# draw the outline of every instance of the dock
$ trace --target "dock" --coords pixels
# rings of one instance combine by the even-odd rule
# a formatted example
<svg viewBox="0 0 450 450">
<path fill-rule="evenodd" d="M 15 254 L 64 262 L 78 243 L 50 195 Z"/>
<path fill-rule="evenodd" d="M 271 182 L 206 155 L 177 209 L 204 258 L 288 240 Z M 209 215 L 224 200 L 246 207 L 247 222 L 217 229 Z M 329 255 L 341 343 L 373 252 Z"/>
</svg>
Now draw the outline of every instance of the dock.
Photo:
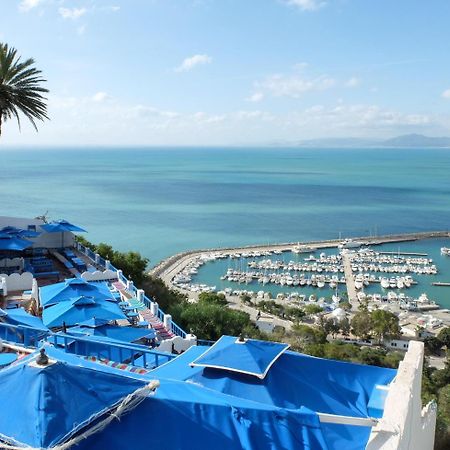
<svg viewBox="0 0 450 450">
<path fill-rule="evenodd" d="M 391 255 L 412 256 L 416 256 L 427 257 L 428 255 L 427 253 L 409 252 L 403 252 L 397 251 L 399 252 L 390 251 L 386 251 L 384 252 L 378 252 L 379 254 L 386 255 Z"/>
<path fill-rule="evenodd" d="M 351 265 L 351 257 L 348 253 L 344 252 L 342 254 L 342 258 L 346 283 L 347 288 L 348 300 L 352 306 L 353 310 L 357 310 L 359 302 L 357 296 L 357 291 L 355 285 L 353 273 Z"/>
<path fill-rule="evenodd" d="M 190 250 L 173 255 L 159 262 L 155 267 L 150 270 L 149 274 L 156 277 L 167 278 L 167 274 L 176 272 L 183 266 L 185 261 L 199 255 L 216 252 L 220 252 L 226 254 L 230 254 L 242 252 L 271 250 L 291 251 L 294 246 L 314 247 L 318 249 L 335 248 L 343 242 L 344 238 L 316 241 L 300 241 L 284 243 L 265 244 L 230 247 L 222 247 L 194 250 Z M 449 231 L 433 231 L 376 236 L 350 237 L 355 241 L 359 242 L 364 245 L 380 245 L 388 243 L 409 242 L 424 239 L 450 237 Z M 395 255 L 399 252 L 393 252 Z"/>
<path fill-rule="evenodd" d="M 450 282 L 432 282 L 431 285 L 436 286 L 445 286 L 450 287 Z"/>
</svg>

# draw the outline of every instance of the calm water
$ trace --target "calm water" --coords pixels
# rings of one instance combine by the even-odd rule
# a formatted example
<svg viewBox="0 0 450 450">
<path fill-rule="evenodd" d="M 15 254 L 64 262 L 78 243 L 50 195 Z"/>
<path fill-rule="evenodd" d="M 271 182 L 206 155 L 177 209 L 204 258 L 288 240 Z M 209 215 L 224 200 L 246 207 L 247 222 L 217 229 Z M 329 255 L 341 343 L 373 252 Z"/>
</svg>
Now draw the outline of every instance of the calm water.
<svg viewBox="0 0 450 450">
<path fill-rule="evenodd" d="M 343 236 L 448 228 L 450 216 L 450 150 L 405 150 L 229 149 L 67 150 L 14 151 L 2 149 L 0 163 L 0 214 L 26 217 L 39 215 L 48 210 L 51 218 L 65 218 L 90 230 L 87 237 L 94 242 L 105 241 L 122 250 L 137 250 L 151 259 L 152 265 L 164 257 L 182 250 L 205 247 L 313 239 L 336 238 L 340 231 Z"/>
<path fill-rule="evenodd" d="M 415 298 L 419 297 L 421 293 L 426 292 L 429 298 L 436 301 L 446 308 L 450 308 L 450 287 L 434 286 L 430 283 L 439 281 L 450 282 L 450 257 L 441 255 L 440 250 L 441 246 L 450 246 L 450 239 L 428 239 L 415 242 L 406 242 L 395 244 L 385 244 L 372 247 L 376 251 L 410 252 L 427 253 L 428 258 L 432 258 L 439 271 L 437 275 L 426 275 L 410 274 L 418 284 L 402 291 L 394 290 L 398 293 L 403 292 L 408 296 Z M 274 297 L 279 293 L 287 294 L 293 292 L 307 295 L 314 294 L 318 297 L 330 299 L 334 292 L 328 285 L 321 289 L 305 286 L 283 286 L 272 284 L 262 285 L 255 280 L 248 284 L 221 280 L 220 277 L 226 273 L 228 268 L 239 270 L 257 270 L 248 268 L 247 263 L 254 260 L 268 259 L 268 256 L 259 258 L 217 260 L 206 264 L 200 268 L 193 281 L 197 283 L 204 283 L 210 286 L 216 286 L 217 290 L 228 288 L 235 290 L 249 290 L 270 292 Z M 285 252 L 281 255 L 272 255 L 270 259 L 275 260 L 302 262 L 310 254 L 296 254 L 289 252 Z M 369 287 L 365 287 L 364 291 L 369 294 L 378 293 L 384 295 L 393 289 L 384 290 L 378 283 L 372 283 Z M 337 249 L 321 249 L 313 254 L 317 257 L 320 253 L 337 254 Z M 387 274 L 374 273 L 376 277 L 381 276 L 389 277 L 394 276 L 401 276 L 401 274 Z M 341 294 L 346 292 L 346 286 L 341 284 L 338 289 Z M 305 273 L 306 277 L 310 277 L 312 273 Z M 270 274 L 276 270 L 268 270 Z M 340 272 L 339 277 L 344 276 Z"/>
</svg>

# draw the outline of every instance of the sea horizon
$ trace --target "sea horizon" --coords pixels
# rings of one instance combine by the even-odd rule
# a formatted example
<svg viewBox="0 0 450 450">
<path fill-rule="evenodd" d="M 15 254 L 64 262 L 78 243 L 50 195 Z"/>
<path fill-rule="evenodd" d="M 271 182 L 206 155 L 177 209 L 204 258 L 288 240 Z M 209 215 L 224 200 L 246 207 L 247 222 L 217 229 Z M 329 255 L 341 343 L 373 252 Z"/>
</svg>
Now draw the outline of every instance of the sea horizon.
<svg viewBox="0 0 450 450">
<path fill-rule="evenodd" d="M 443 149 L 410 149 L 406 159 L 404 151 L 395 152 L 390 149 L 346 149 L 262 148 L 257 152 L 248 148 L 174 148 L 168 153 L 166 148 L 152 148 L 150 152 L 135 148 L 71 149 L 58 152 L 54 149 L 45 149 L 2 153 L 6 169 L 1 176 L 2 215 L 33 217 L 48 212 L 50 219 L 66 218 L 88 229 L 86 238 L 95 242 L 106 242 L 123 251 L 137 251 L 150 259 L 152 265 L 173 254 L 191 249 L 324 239 L 357 236 L 446 229 L 450 218 L 450 206 L 447 201 L 450 185 L 447 175 L 450 168 L 450 153 Z"/>
</svg>

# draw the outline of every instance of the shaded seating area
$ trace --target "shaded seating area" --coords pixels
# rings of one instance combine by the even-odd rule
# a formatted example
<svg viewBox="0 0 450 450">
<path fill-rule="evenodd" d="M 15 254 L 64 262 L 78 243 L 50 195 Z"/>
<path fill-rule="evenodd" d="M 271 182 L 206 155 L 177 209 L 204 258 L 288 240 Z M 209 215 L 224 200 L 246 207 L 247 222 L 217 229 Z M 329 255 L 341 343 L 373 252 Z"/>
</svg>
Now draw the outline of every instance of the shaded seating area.
<svg viewBox="0 0 450 450">
<path fill-rule="evenodd" d="M 81 296 L 70 298 L 52 305 L 45 307 L 42 314 L 43 322 L 48 328 L 61 328 L 65 326 L 70 326 L 79 324 L 92 318 L 104 319 L 108 321 L 126 319 L 125 315 L 115 303 L 99 298 L 81 295 Z"/>
<path fill-rule="evenodd" d="M 26 258 L 25 263 L 25 270 L 33 274 L 34 278 L 54 278 L 58 279 L 60 274 L 59 271 L 55 270 L 53 261 L 46 256 L 34 256 L 30 258 Z"/>
</svg>

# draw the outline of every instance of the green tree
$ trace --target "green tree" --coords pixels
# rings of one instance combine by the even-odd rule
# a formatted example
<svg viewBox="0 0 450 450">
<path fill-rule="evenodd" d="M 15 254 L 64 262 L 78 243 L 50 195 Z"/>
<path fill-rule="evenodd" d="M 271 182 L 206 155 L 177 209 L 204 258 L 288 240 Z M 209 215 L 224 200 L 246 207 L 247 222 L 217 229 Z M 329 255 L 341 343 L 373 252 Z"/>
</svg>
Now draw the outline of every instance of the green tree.
<svg viewBox="0 0 450 450">
<path fill-rule="evenodd" d="M 373 333 L 378 339 L 380 343 L 386 338 L 390 339 L 398 337 L 400 334 L 399 319 L 393 312 L 378 309 L 370 312 L 370 319 Z"/>
<path fill-rule="evenodd" d="M 200 293 L 198 298 L 199 302 L 203 302 L 209 304 L 215 304 L 221 306 L 227 306 L 228 303 L 225 296 L 223 294 L 219 294 L 212 292 L 204 292 Z"/>
<path fill-rule="evenodd" d="M 245 312 L 232 310 L 217 304 L 206 302 L 199 302 L 191 304 L 187 302 L 181 310 L 179 317 L 174 317 L 184 329 L 191 332 L 201 339 L 214 340 L 218 340 L 223 334 L 238 336 L 242 333 L 248 334 L 248 330 L 252 328 L 249 315 Z"/>
<path fill-rule="evenodd" d="M 445 345 L 450 351 L 450 327 L 445 327 L 438 333 L 437 337 L 442 343 L 442 345 Z"/>
<path fill-rule="evenodd" d="M 439 355 L 443 344 L 442 344 L 441 340 L 436 337 L 432 336 L 429 336 L 425 338 L 423 342 L 424 342 L 425 350 L 427 354 L 438 355 Z"/>
<path fill-rule="evenodd" d="M 312 304 L 308 304 L 303 308 L 306 314 L 308 315 L 315 314 L 319 313 L 323 311 L 323 308 L 318 305 Z"/>
<path fill-rule="evenodd" d="M 12 118 L 16 119 L 20 128 L 21 124 L 20 119 L 20 114 L 23 114 L 32 124 L 37 131 L 36 119 L 42 121 L 48 119 L 47 112 L 46 98 L 42 95 L 49 91 L 41 85 L 46 80 L 41 77 L 41 71 L 34 67 L 34 60 L 31 58 L 24 60 L 19 56 L 16 49 L 8 46 L 8 44 L 0 43 L 0 137 L 2 130 L 2 123 L 7 120 Z"/>
<path fill-rule="evenodd" d="M 339 322 L 340 331 L 344 336 L 348 336 L 350 334 L 351 328 L 350 320 L 346 317 Z"/>
<path fill-rule="evenodd" d="M 362 308 L 357 312 L 355 314 L 351 320 L 351 324 L 352 332 L 355 336 L 365 339 L 367 339 L 370 335 L 372 328 L 371 318 L 370 314 L 366 308 Z"/>
</svg>

